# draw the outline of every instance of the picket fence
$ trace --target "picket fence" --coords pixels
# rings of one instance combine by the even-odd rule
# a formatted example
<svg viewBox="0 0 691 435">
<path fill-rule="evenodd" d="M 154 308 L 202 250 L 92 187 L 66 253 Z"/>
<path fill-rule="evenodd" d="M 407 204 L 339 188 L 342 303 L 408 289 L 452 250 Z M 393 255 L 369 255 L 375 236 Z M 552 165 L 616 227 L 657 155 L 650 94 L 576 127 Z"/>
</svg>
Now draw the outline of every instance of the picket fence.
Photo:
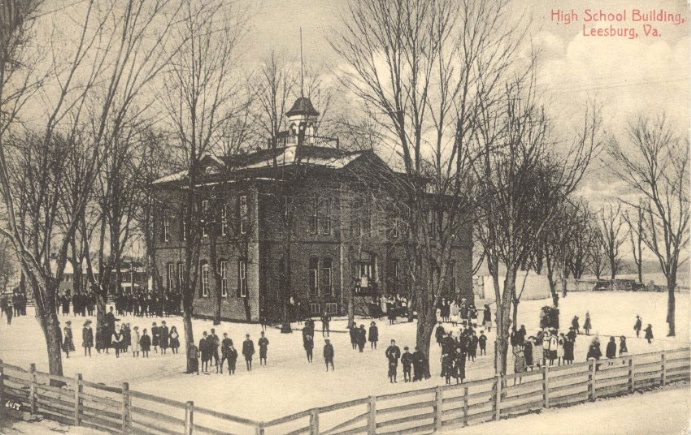
<svg viewBox="0 0 691 435">
<path fill-rule="evenodd" d="M 665 385 L 672 382 L 688 381 L 690 377 L 690 350 L 689 346 L 677 349 L 560 366 L 545 366 L 538 370 L 463 383 L 369 397 L 316 408 L 268 421 L 255 421 L 196 406 L 192 401 L 182 402 L 130 390 L 128 382 L 116 387 L 85 381 L 80 374 L 70 378 L 38 372 L 33 363 L 28 370 L 0 361 L 0 402 L 7 408 L 23 409 L 66 424 L 87 427 L 111 433 L 135 434 L 245 434 L 321 434 L 325 435 L 431 433 L 450 426 L 460 427 L 522 414 L 556 406 L 565 406 Z"/>
</svg>

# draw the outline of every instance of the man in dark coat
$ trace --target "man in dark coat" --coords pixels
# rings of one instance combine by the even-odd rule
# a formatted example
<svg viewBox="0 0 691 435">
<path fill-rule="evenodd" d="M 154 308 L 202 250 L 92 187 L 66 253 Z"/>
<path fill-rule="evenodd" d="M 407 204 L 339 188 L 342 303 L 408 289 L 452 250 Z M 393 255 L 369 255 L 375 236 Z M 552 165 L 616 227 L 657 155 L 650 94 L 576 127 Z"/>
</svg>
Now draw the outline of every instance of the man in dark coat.
<svg viewBox="0 0 691 435">
<path fill-rule="evenodd" d="M 238 357 L 238 353 L 233 344 L 231 339 L 231 341 L 228 350 L 228 359 L 229 371 L 229 375 L 233 375 L 235 372 L 237 359 Z"/>
<path fill-rule="evenodd" d="M 158 353 L 158 347 L 160 344 L 160 332 L 159 327 L 155 324 L 157 323 L 153 321 L 151 329 L 152 345 L 154 349 L 155 353 Z M 201 352 L 201 347 L 200 350 Z"/>
<path fill-rule="evenodd" d="M 242 353 L 245 359 L 246 363 L 246 367 L 249 372 L 252 368 L 252 359 L 255 352 L 254 343 L 250 338 L 250 334 L 246 334 L 246 338 L 243 344 Z"/>
<path fill-rule="evenodd" d="M 640 331 L 642 330 L 642 320 L 638 314 L 636 317 L 635 325 L 634 323 L 634 329 L 636 333 L 636 337 L 639 338 Z"/>
<path fill-rule="evenodd" d="M 208 370 L 208 362 L 210 358 L 209 353 L 210 355 L 209 348 L 210 348 L 209 343 L 210 338 L 207 336 L 207 332 L 203 330 L 203 335 L 199 342 L 199 346 L 198 350 L 201 355 L 201 371 L 207 374 Z"/>
<path fill-rule="evenodd" d="M 113 308 L 111 305 L 110 310 L 105 317 L 107 329 L 105 336 L 105 345 L 104 347 L 107 354 L 109 348 L 111 345 L 111 338 L 115 331 L 115 322 L 119 319 L 116 319 L 113 312 Z"/>
<path fill-rule="evenodd" d="M 409 352 L 409 348 L 405 345 L 404 351 L 401 357 L 401 362 L 403 367 L 404 381 L 408 382 L 412 381 L 411 376 L 411 367 L 413 363 L 413 355 Z"/>
<path fill-rule="evenodd" d="M 267 361 L 267 357 L 269 341 L 265 336 L 265 332 L 261 330 L 261 336 L 259 340 L 258 339 L 259 352 L 260 364 L 266 365 Z"/>
<path fill-rule="evenodd" d="M 435 331 L 435 337 L 438 344 L 440 346 L 442 345 L 442 341 L 445 335 L 445 331 L 443 326 L 441 322 L 439 322 L 437 327 Z"/>
<path fill-rule="evenodd" d="M 349 332 L 352 348 L 355 349 L 357 348 L 357 342 L 358 330 L 356 322 L 353 322 L 349 329 Z"/>
<path fill-rule="evenodd" d="M 390 345 L 385 352 L 385 356 L 387 357 L 389 369 L 388 374 L 391 383 L 396 383 L 398 361 L 401 356 L 400 348 L 395 344 L 395 340 L 391 340 L 391 344 Z"/>
<path fill-rule="evenodd" d="M 314 342 L 312 334 L 311 336 L 311 331 L 303 329 L 303 346 L 306 352 L 307 359 L 310 364 L 313 358 L 313 354 Z"/>
<path fill-rule="evenodd" d="M 215 329 L 212 328 L 210 331 L 209 343 L 208 344 L 210 348 L 210 355 L 214 362 L 216 369 L 216 373 L 219 373 L 219 365 L 220 359 L 218 350 L 221 344 L 219 337 L 215 333 Z"/>
<path fill-rule="evenodd" d="M 419 350 L 419 347 L 416 347 L 414 352 L 412 356 L 413 360 L 413 367 L 414 371 L 413 376 L 413 382 L 422 380 L 424 375 L 425 361 L 425 356 L 423 352 Z"/>
<path fill-rule="evenodd" d="M 330 332 L 330 325 L 331 317 L 327 312 L 323 312 L 325 313 L 321 316 L 322 328 L 322 332 L 323 336 L 329 336 Z"/>
<path fill-rule="evenodd" d="M 358 348 L 361 353 L 365 350 L 364 349 L 366 342 L 366 332 L 364 324 L 362 324 L 358 330 L 357 333 L 357 342 Z"/>
<path fill-rule="evenodd" d="M 226 360 L 229 359 L 229 353 L 230 345 L 232 345 L 232 340 L 229 338 L 227 333 L 224 333 L 223 336 L 224 337 L 221 343 L 221 354 L 220 373 L 223 374 L 223 366 Z M 230 360 L 229 362 L 229 374 L 230 372 Z"/>
<path fill-rule="evenodd" d="M 610 340 L 607 345 L 606 350 L 606 357 L 609 359 L 614 359 L 616 356 L 616 345 L 615 338 L 610 336 Z"/>
<path fill-rule="evenodd" d="M 371 349 L 375 349 L 377 348 L 378 336 L 378 328 L 375 322 L 373 321 L 370 326 L 369 328 L 368 335 L 368 340 L 371 344 Z"/>
<path fill-rule="evenodd" d="M 335 354 L 333 346 L 328 338 L 326 338 L 323 353 L 327 373 L 329 370 L 329 366 L 330 364 L 333 372 L 335 370 L 334 365 L 334 354 Z"/>
</svg>

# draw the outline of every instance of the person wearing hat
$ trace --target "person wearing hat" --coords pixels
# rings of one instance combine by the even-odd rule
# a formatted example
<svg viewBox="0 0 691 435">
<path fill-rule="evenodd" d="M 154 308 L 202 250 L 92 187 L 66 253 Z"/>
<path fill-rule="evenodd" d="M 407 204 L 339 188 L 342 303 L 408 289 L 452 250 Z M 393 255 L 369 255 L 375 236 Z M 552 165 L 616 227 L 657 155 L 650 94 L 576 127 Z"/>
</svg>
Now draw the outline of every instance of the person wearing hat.
<svg viewBox="0 0 691 435">
<path fill-rule="evenodd" d="M 620 338 L 619 355 L 621 356 L 625 356 L 627 353 L 628 355 L 628 350 L 626 342 L 626 337 L 622 335 Z"/>
<path fill-rule="evenodd" d="M 478 338 L 478 342 L 480 350 L 480 355 L 486 355 L 487 336 L 485 335 L 484 330 L 480 330 L 480 335 Z"/>
<path fill-rule="evenodd" d="M 647 341 L 649 345 L 654 337 L 653 336 L 652 325 L 650 324 L 648 324 L 644 331 L 645 333 L 645 338 Z"/>
<path fill-rule="evenodd" d="M 166 354 L 167 349 L 169 346 L 169 331 L 165 321 L 162 321 L 159 330 L 159 342 L 162 354 Z"/>
<path fill-rule="evenodd" d="M 252 358 L 255 352 L 254 343 L 250 338 L 250 334 L 246 334 L 246 338 L 243 344 L 242 353 L 245 358 L 247 371 L 251 371 L 252 367 Z"/>
<path fill-rule="evenodd" d="M 73 341 L 73 337 L 71 327 L 71 321 L 65 321 L 66 326 L 63 329 L 63 349 L 66 353 L 66 357 L 69 358 L 69 351 L 75 352 L 75 349 Z"/>
<path fill-rule="evenodd" d="M 425 356 L 423 352 L 416 345 L 413 355 L 413 367 L 414 371 L 413 376 L 413 382 L 417 381 L 421 381 L 425 375 L 424 371 L 425 367 Z"/>
<path fill-rule="evenodd" d="M 141 349 L 140 339 L 140 335 L 138 326 L 134 326 L 131 332 L 131 337 L 132 353 L 133 357 L 138 357 Z"/>
<path fill-rule="evenodd" d="M 359 351 L 361 354 L 364 350 L 365 345 L 367 340 L 366 336 L 367 336 L 364 324 L 361 324 L 360 327 L 357 332 L 358 332 L 357 337 L 357 343 Z"/>
<path fill-rule="evenodd" d="M 334 350 L 333 346 L 328 338 L 326 338 L 324 347 L 323 352 L 326 367 L 326 371 L 329 372 L 329 366 L 330 364 L 333 372 L 334 370 Z"/>
<path fill-rule="evenodd" d="M 87 319 L 84 323 L 82 334 L 84 351 L 86 356 L 91 356 L 91 349 L 94 343 L 94 336 L 93 331 L 91 327 L 91 320 Z"/>
<path fill-rule="evenodd" d="M 385 355 L 388 360 L 388 368 L 389 366 L 388 375 L 391 383 L 396 383 L 398 361 L 401 357 L 400 348 L 395 344 L 395 340 L 391 340 L 391 345 L 386 349 Z"/>
<path fill-rule="evenodd" d="M 116 357 L 117 358 L 118 358 L 122 348 L 122 344 L 124 339 L 123 335 L 124 329 L 123 331 L 124 326 L 123 324 L 119 330 L 116 327 L 116 331 L 113 334 L 111 339 L 112 345 L 115 351 Z"/>
<path fill-rule="evenodd" d="M 484 305 L 483 316 L 483 326 L 487 329 L 488 333 L 491 332 L 491 327 L 492 323 L 491 318 L 491 311 L 488 303 Z"/>
<path fill-rule="evenodd" d="M 261 331 L 260 335 L 261 335 L 259 340 L 258 341 L 259 351 L 260 365 L 266 365 L 267 361 L 267 357 L 269 341 L 265 336 L 265 332 Z"/>
<path fill-rule="evenodd" d="M 401 361 L 403 368 L 404 382 L 412 382 L 411 375 L 411 367 L 413 363 L 413 356 L 409 351 L 409 347 L 405 345 L 403 354 L 401 356 Z"/>
</svg>

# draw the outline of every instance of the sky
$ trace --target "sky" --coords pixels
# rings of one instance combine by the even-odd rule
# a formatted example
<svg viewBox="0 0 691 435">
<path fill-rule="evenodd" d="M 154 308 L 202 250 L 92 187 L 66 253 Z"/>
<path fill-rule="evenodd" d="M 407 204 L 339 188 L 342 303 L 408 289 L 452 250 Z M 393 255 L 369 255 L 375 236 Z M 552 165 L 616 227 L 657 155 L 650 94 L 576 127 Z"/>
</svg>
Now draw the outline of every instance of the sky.
<svg viewBox="0 0 691 435">
<path fill-rule="evenodd" d="M 681 135 L 687 135 L 690 122 L 689 104 L 691 100 L 689 6 L 686 0 L 516 0 L 511 3 L 512 16 L 528 18 L 527 42 L 539 51 L 538 80 L 548 110 L 566 136 L 581 118 L 587 102 L 594 101 L 601 107 L 606 133 L 624 141 L 627 124 L 641 114 L 666 114 L 677 127 Z M 341 29 L 345 2 L 334 0 L 263 0 L 251 17 L 246 62 L 253 63 L 273 50 L 299 60 L 300 46 L 299 28 L 303 29 L 304 56 L 307 64 L 325 65 L 335 71 L 341 61 L 327 41 Z M 618 180 L 612 178 L 602 161 L 595 161 L 590 176 L 586 178 L 582 191 L 591 200 L 606 202 L 617 197 L 619 189 L 612 189 L 613 184 L 622 187 Z M 635 10 L 654 15 L 662 12 L 681 16 L 683 23 L 651 22 L 650 36 L 646 36 L 643 21 L 634 21 Z M 632 28 L 639 36 L 634 38 L 625 37 L 589 36 L 597 28 Z M 601 17 L 600 12 L 614 15 L 614 22 L 592 21 Z M 564 16 L 576 13 L 577 19 L 568 23 Z M 657 30 L 658 36 L 652 36 L 653 29 Z"/>
</svg>

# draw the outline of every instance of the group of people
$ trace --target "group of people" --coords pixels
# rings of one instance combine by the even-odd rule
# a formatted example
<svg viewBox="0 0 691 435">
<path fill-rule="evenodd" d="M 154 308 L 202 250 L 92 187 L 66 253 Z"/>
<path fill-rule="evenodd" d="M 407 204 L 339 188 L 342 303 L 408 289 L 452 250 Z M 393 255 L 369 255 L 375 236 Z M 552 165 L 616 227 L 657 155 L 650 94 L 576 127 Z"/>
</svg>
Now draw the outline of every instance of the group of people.
<svg viewBox="0 0 691 435">
<path fill-rule="evenodd" d="M 159 327 L 153 322 L 150 336 L 148 329 L 144 328 L 140 334 L 138 326 L 130 327 L 130 323 L 124 323 L 117 326 L 112 310 L 106 316 L 106 327 L 101 331 L 94 333 L 91 320 L 87 319 L 84 323 L 82 331 L 82 344 L 85 356 L 91 356 L 91 349 L 95 347 L 98 353 L 102 351 L 107 354 L 112 347 L 118 359 L 121 353 L 127 353 L 131 349 L 133 357 L 139 357 L 141 352 L 142 357 L 148 358 L 151 347 L 157 354 L 160 346 L 162 356 L 170 348 L 173 354 L 178 354 L 180 345 L 180 336 L 175 325 L 169 329 L 164 320 Z M 74 339 L 70 320 L 67 320 L 62 330 L 62 349 L 66 354 L 69 359 L 69 353 L 75 351 Z"/>
<path fill-rule="evenodd" d="M 482 329 L 478 335 L 472 323 L 468 323 L 467 326 L 461 328 L 455 337 L 451 330 L 447 331 L 444 328 L 442 322 L 439 322 L 435 332 L 435 338 L 437 343 L 441 348 L 441 376 L 445 378 L 448 385 L 451 381 L 451 378 L 455 378 L 457 383 L 463 382 L 466 376 L 465 371 L 466 361 L 474 361 L 478 354 L 478 347 L 480 351 L 480 355 L 486 355 L 487 337 Z"/>
<path fill-rule="evenodd" d="M 180 314 L 181 294 L 162 290 L 157 293 L 140 291 L 136 292 L 122 292 L 115 297 L 115 307 L 118 315 L 133 315 L 139 317 L 160 317 Z"/>
<path fill-rule="evenodd" d="M 81 292 L 77 291 L 71 297 L 68 291 L 59 296 L 59 302 L 56 309 L 62 309 L 62 315 L 65 316 L 70 314 L 70 302 L 72 305 L 72 311 L 74 316 L 80 315 L 81 316 L 93 316 L 94 314 L 96 303 L 96 296 L 92 291 L 86 292 Z"/>
<path fill-rule="evenodd" d="M 315 329 L 315 324 L 313 319 L 309 318 L 305 320 L 305 323 L 302 332 L 303 348 L 305 349 L 307 360 L 310 364 L 313 360 L 314 339 Z M 334 359 L 335 353 L 334 348 L 329 338 L 324 338 L 324 342 L 323 355 L 327 373 L 330 366 L 332 371 L 335 369 L 334 364 Z M 322 317 L 322 334 L 328 335 L 329 332 L 328 321 L 330 321 L 330 317 L 328 317 L 326 326 L 324 326 L 324 316 L 328 316 L 326 313 Z"/>
<path fill-rule="evenodd" d="M 444 322 L 449 322 L 454 326 L 461 324 L 465 326 L 477 322 L 479 312 L 475 306 L 467 301 L 466 298 L 462 298 L 458 301 L 450 299 L 442 298 L 437 307 L 437 318 Z M 486 314 L 490 314 L 488 305 L 485 305 Z"/>
<path fill-rule="evenodd" d="M 190 349 L 189 356 L 190 354 L 189 366 L 192 373 L 202 373 L 209 374 L 209 364 L 212 363 L 217 373 L 223 374 L 223 369 L 227 360 L 228 366 L 227 371 L 229 375 L 235 374 L 237 361 L 239 354 L 232 340 L 227 333 L 223 333 L 223 339 L 221 340 L 212 327 L 209 332 L 203 331 L 198 347 L 193 344 Z M 255 352 L 255 346 L 248 333 L 244 339 L 241 352 L 245 360 L 247 371 L 251 371 L 253 359 Z M 269 341 L 264 332 L 262 330 L 258 341 L 260 365 L 266 365 L 267 363 Z M 201 369 L 198 361 L 201 356 Z M 220 359 L 219 356 L 219 347 L 220 349 Z"/>
<path fill-rule="evenodd" d="M 27 298 L 25 293 L 16 288 L 11 297 L 7 295 L 3 295 L 0 299 L 0 315 L 4 315 L 6 318 L 7 324 L 10 325 L 13 317 L 24 316 L 26 315 Z"/>
<path fill-rule="evenodd" d="M 402 354 L 400 349 L 396 344 L 395 340 L 391 340 L 390 344 L 384 352 L 388 362 L 388 376 L 391 383 L 397 383 L 397 373 L 399 358 L 403 368 L 404 382 L 412 382 L 421 381 L 425 375 L 425 371 L 426 359 L 424 354 L 417 346 L 414 353 L 409 353 L 409 347 L 405 346 Z"/>
</svg>

